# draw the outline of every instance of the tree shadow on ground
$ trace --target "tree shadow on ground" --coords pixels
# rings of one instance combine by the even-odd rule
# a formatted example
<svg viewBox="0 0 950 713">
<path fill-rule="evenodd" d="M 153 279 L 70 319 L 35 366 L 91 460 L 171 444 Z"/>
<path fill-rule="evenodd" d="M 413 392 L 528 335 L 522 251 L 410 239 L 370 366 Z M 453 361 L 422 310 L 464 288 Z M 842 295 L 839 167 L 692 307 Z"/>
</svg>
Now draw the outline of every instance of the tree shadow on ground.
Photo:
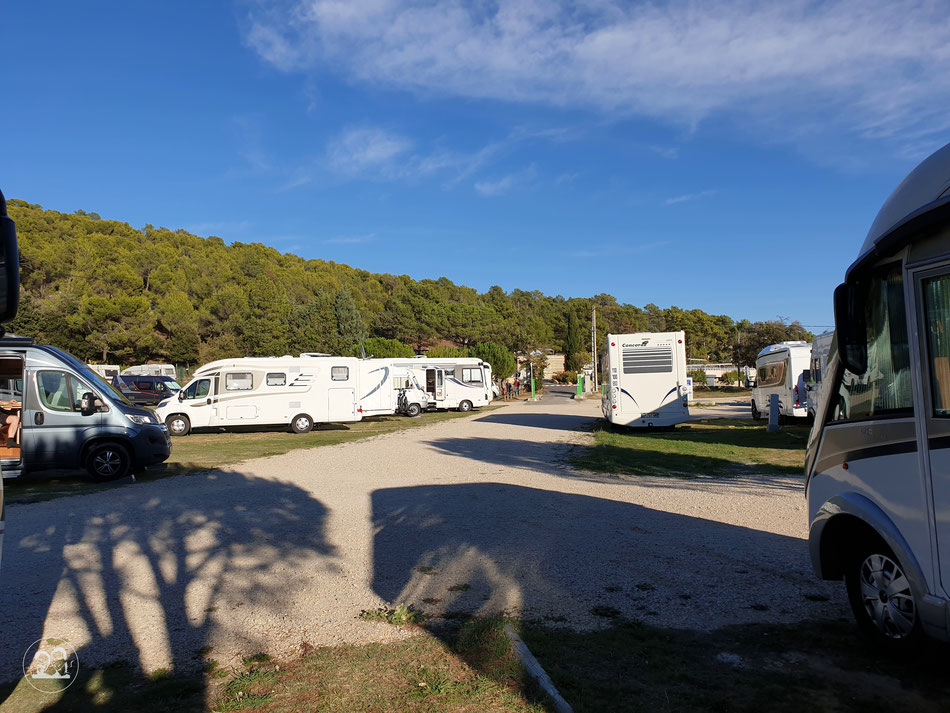
<svg viewBox="0 0 950 713">
<path fill-rule="evenodd" d="M 575 431 L 579 430 L 590 431 L 594 426 L 598 419 L 589 416 L 581 415 L 545 413 L 512 413 L 500 412 L 475 419 L 476 422 L 481 422 L 497 424 L 549 429 L 567 431 Z"/>
<path fill-rule="evenodd" d="M 442 438 L 427 443 L 434 450 L 493 465 L 521 468 L 572 480 L 614 484 L 629 483 L 654 488 L 720 489 L 724 486 L 741 487 L 758 487 L 765 485 L 783 490 L 799 490 L 803 487 L 802 468 L 797 466 L 744 465 L 731 460 L 700 455 L 672 454 L 662 451 L 637 449 L 632 460 L 630 449 L 602 445 L 595 448 L 515 439 L 473 438 Z M 577 453 L 584 453 L 583 458 L 577 458 L 578 467 L 571 467 L 571 460 Z M 632 463 L 633 472 L 623 470 L 617 463 Z"/>
<path fill-rule="evenodd" d="M 296 486 L 235 473 L 212 473 L 185 479 L 169 479 L 62 501 L 9 507 L 0 581 L 0 640 L 0 679 L 10 681 L 21 676 L 21 656 L 40 637 L 66 638 L 76 645 L 81 667 L 78 680 L 44 710 L 128 710 L 132 702 L 125 693 L 153 684 L 148 675 L 161 668 L 170 711 L 183 708 L 182 693 L 200 706 L 204 692 L 200 674 L 211 638 L 245 650 L 256 651 L 273 631 L 293 618 L 301 604 L 291 596 L 314 571 L 336 568 L 334 550 L 325 539 L 326 507 Z M 0 701 L 15 689 L 17 681 L 0 687 Z M 240 612 L 253 608 L 255 613 L 252 623 Z"/>
<path fill-rule="evenodd" d="M 607 606 L 628 617 L 645 616 L 657 624 L 676 626 L 699 622 L 704 627 L 752 621 L 786 620 L 839 611 L 844 599 L 836 587 L 817 581 L 812 571 L 805 542 L 800 539 L 647 508 L 625 502 L 498 483 L 467 484 L 380 489 L 372 495 L 374 538 L 374 589 L 385 601 L 413 604 L 430 613 L 463 612 L 483 615 L 502 612 L 521 612 L 530 617 L 564 617 L 573 624 L 592 625 L 600 621 L 594 608 Z"/>
</svg>

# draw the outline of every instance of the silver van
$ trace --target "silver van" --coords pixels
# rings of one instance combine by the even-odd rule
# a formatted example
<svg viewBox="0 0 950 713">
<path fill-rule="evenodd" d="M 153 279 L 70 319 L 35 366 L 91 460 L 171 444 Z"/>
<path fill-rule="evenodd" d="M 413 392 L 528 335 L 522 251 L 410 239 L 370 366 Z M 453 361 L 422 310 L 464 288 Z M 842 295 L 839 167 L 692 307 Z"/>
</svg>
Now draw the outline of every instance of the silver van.
<svg viewBox="0 0 950 713">
<path fill-rule="evenodd" d="M 33 339 L 8 334 L 0 339 L 0 464 L 4 478 L 17 476 L 30 471 L 85 468 L 91 480 L 106 481 L 123 477 L 133 470 L 166 461 L 171 451 L 171 442 L 166 426 L 158 421 L 151 411 L 135 406 L 81 361 L 54 347 L 36 345 Z"/>
</svg>

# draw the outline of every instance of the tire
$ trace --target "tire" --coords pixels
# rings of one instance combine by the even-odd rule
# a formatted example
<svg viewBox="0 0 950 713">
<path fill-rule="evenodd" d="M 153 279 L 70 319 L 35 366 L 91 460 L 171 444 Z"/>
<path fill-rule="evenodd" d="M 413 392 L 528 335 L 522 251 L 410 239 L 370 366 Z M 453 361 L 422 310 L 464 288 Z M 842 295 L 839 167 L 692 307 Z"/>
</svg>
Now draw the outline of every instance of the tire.
<svg viewBox="0 0 950 713">
<path fill-rule="evenodd" d="M 295 434 L 304 434 L 310 432 L 313 427 L 313 420 L 306 414 L 298 414 L 291 420 L 291 428 Z"/>
<path fill-rule="evenodd" d="M 89 449 L 84 460 L 89 479 L 95 482 L 107 482 L 125 477 L 131 471 L 131 458 L 126 448 L 119 444 L 111 442 L 96 443 Z"/>
<path fill-rule="evenodd" d="M 420 405 L 417 403 L 412 403 L 408 405 L 406 411 L 407 415 L 411 417 L 416 417 L 420 415 L 422 410 Z"/>
<path fill-rule="evenodd" d="M 465 400 L 459 403 L 458 407 L 458 411 L 463 412 L 467 412 L 471 411 L 473 407 L 470 401 Z"/>
<path fill-rule="evenodd" d="M 751 401 L 751 416 L 754 421 L 758 421 L 762 419 L 762 414 L 758 409 L 754 401 Z"/>
<path fill-rule="evenodd" d="M 879 538 L 856 549 L 846 565 L 845 580 L 850 604 L 860 630 L 879 645 L 894 649 L 910 647 L 921 640 L 923 635 L 915 596 L 899 562 L 891 550 Z"/>
<path fill-rule="evenodd" d="M 189 418 L 185 415 L 181 414 L 174 414 L 167 417 L 165 422 L 171 436 L 182 437 L 188 435 L 191 430 L 191 426 Z"/>
</svg>

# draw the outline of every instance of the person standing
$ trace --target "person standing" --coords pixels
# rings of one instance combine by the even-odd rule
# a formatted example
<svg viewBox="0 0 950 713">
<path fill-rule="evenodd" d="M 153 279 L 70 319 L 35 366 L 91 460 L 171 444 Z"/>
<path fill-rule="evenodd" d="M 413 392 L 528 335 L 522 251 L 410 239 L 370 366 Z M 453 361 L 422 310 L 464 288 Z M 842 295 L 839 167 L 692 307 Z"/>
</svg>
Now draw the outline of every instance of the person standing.
<svg viewBox="0 0 950 713">
<path fill-rule="evenodd" d="M 514 390 L 515 396 L 516 398 L 520 396 L 520 381 L 516 376 L 514 380 Z"/>
</svg>

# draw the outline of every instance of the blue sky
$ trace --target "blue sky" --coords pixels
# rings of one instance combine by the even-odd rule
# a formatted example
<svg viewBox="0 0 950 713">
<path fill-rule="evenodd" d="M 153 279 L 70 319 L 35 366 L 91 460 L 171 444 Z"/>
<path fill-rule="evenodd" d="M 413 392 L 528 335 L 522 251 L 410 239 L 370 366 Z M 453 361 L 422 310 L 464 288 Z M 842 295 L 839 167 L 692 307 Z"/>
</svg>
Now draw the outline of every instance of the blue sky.
<svg viewBox="0 0 950 713">
<path fill-rule="evenodd" d="M 367 270 L 452 280 L 484 291 L 493 284 L 573 297 L 608 292 L 624 302 L 693 308 L 757 320 L 780 316 L 813 325 L 831 324 L 831 296 L 885 197 L 917 162 L 950 139 L 950 33 L 945 4 L 936 2 L 835 1 L 626 3 L 615 0 L 496 0 L 489 2 L 382 0 L 284 0 L 138 3 L 90 2 L 6 3 L 0 13 L 0 187 L 9 195 L 63 211 L 82 209 L 141 226 L 150 223 L 350 264 Z"/>
</svg>

